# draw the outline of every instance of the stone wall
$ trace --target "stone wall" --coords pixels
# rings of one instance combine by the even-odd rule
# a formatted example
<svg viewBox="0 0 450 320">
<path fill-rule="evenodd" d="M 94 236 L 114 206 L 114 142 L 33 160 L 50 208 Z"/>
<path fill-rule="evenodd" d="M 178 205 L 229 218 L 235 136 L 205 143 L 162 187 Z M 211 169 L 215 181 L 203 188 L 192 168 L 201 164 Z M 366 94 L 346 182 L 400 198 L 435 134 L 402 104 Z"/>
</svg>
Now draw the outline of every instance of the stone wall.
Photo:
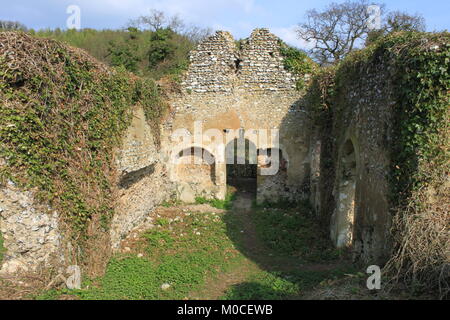
<svg viewBox="0 0 450 320">
<path fill-rule="evenodd" d="M 134 107 L 132 124 L 123 138 L 122 147 L 117 152 L 116 160 L 118 172 L 116 213 L 113 219 L 110 232 L 111 244 L 114 249 L 119 248 L 121 241 L 132 231 L 153 218 L 152 213 L 156 207 L 169 198 L 176 197 L 186 202 L 194 202 L 196 197 L 224 199 L 227 189 L 227 169 L 225 151 L 234 138 L 227 135 L 231 131 L 240 132 L 256 149 L 256 154 L 266 149 L 281 150 L 284 159 L 279 171 L 275 175 L 263 176 L 261 172 L 267 164 L 265 157 L 257 157 L 257 202 L 275 202 L 286 199 L 296 201 L 309 197 L 320 218 L 325 217 L 330 236 L 337 247 L 352 247 L 355 259 L 372 264 L 382 264 L 390 253 L 389 229 L 391 218 L 389 213 L 387 176 L 390 164 L 388 147 L 392 139 L 392 107 L 395 103 L 392 97 L 391 71 L 384 62 L 370 68 L 363 64 L 359 65 L 359 76 L 345 80 L 334 98 L 330 127 L 315 127 L 310 114 L 304 92 L 296 90 L 296 77 L 285 69 L 279 39 L 266 29 L 256 29 L 249 38 L 237 43 L 229 33 L 220 31 L 200 44 L 191 52 L 189 69 L 184 76 L 180 92 L 170 94 L 168 101 L 171 107 L 171 113 L 161 126 L 160 147 L 155 142 L 153 133 L 140 106 Z M 32 192 L 23 192 L 11 184 L 0 190 L 0 229 L 7 249 L 1 272 L 34 271 L 41 265 L 59 264 L 64 262 L 61 231 L 58 222 L 58 214 L 35 205 Z M 196 156 L 181 154 L 186 150 L 198 150 L 211 156 L 213 162 L 179 163 L 179 159 L 195 160 Z M 279 134 L 279 144 L 272 140 L 262 141 L 258 135 L 264 130 L 270 135 L 275 129 Z M 184 132 L 189 141 L 182 144 L 175 134 Z M 214 137 L 210 139 L 199 138 L 198 133 L 212 132 Z"/>
<path fill-rule="evenodd" d="M 191 138 L 191 144 L 186 144 L 184 148 L 192 147 L 203 148 L 219 159 L 230 141 L 225 138 L 227 131 L 241 129 L 249 140 L 258 148 L 280 147 L 290 161 L 282 188 L 277 188 L 277 192 L 271 193 L 275 202 L 279 197 L 294 198 L 303 192 L 302 187 L 309 174 L 308 168 L 309 132 L 310 125 L 301 100 L 303 93 L 295 90 L 297 80 L 292 74 L 285 70 L 283 58 L 280 53 L 280 40 L 266 29 L 256 29 L 249 38 L 237 44 L 228 32 L 218 32 L 199 45 L 191 54 L 191 63 L 182 83 L 181 94 L 173 94 L 168 98 L 173 111 L 171 117 L 165 122 L 162 137 L 163 152 L 169 160 L 174 158 L 182 148 L 179 147 L 179 140 L 171 138 L 174 133 L 184 129 Z M 214 148 L 205 141 L 195 141 L 196 131 L 196 124 L 202 131 L 215 130 L 224 134 L 222 150 L 209 150 Z M 223 198 L 226 190 L 226 166 L 216 161 L 216 181 L 211 183 L 211 196 Z M 281 146 L 273 145 L 271 140 L 265 143 L 253 135 L 256 130 L 266 130 L 270 134 L 272 130 L 279 130 Z M 180 177 L 175 174 L 179 170 L 176 165 L 171 164 L 168 169 L 175 184 L 184 186 L 190 183 L 190 176 Z M 179 187 L 178 197 L 182 198 L 186 196 Z"/>
<path fill-rule="evenodd" d="M 49 208 L 37 204 L 31 191 L 22 191 L 9 181 L 6 186 L 0 188 L 0 232 L 2 233 L 6 250 L 3 260 L 0 267 L 0 274 L 11 274 L 19 272 L 32 272 L 37 271 L 42 267 L 52 266 L 56 267 L 64 263 L 63 246 L 63 240 L 59 226 L 59 216 L 57 212 L 52 212 Z"/>
<path fill-rule="evenodd" d="M 390 238 L 389 188 L 387 177 L 390 169 L 389 148 L 392 138 L 392 126 L 393 120 L 392 109 L 395 102 L 392 97 L 393 86 L 387 65 L 380 63 L 375 67 L 359 66 L 360 77 L 345 80 L 334 98 L 332 128 L 330 132 L 313 134 L 310 152 L 313 164 L 311 173 L 312 189 L 311 198 L 320 215 L 328 218 L 330 222 L 330 236 L 337 247 L 352 247 L 355 259 L 372 264 L 381 264 L 386 261 L 390 253 Z M 328 176 L 319 162 L 332 163 L 334 176 Z M 318 131 L 330 129 L 318 129 Z"/>
<path fill-rule="evenodd" d="M 284 69 L 284 59 L 280 53 L 280 47 L 279 38 L 272 34 L 266 29 L 256 29 L 251 35 L 249 39 L 243 41 L 237 69 L 239 81 L 239 89 L 243 91 L 268 91 L 291 90 L 295 89 L 296 77 Z"/>
<path fill-rule="evenodd" d="M 121 240 L 129 234 L 129 232 L 138 227 L 148 219 L 151 218 L 151 214 L 156 207 L 165 200 L 169 198 L 174 191 L 174 186 L 169 182 L 166 166 L 167 160 L 161 152 L 155 141 L 152 130 L 145 118 L 144 109 L 140 106 L 135 106 L 133 112 L 133 120 L 123 139 L 121 149 L 117 151 L 117 166 L 119 174 L 118 189 L 118 197 L 116 205 L 116 213 L 112 222 L 110 234 L 113 249 L 118 248 Z"/>
<path fill-rule="evenodd" d="M 229 32 L 217 32 L 214 36 L 210 37 L 190 53 L 190 68 L 186 78 L 183 84 L 187 90 L 197 93 L 216 92 L 231 92 L 232 90 L 234 77 L 236 72 L 237 55 L 235 42 L 232 36 Z"/>
</svg>

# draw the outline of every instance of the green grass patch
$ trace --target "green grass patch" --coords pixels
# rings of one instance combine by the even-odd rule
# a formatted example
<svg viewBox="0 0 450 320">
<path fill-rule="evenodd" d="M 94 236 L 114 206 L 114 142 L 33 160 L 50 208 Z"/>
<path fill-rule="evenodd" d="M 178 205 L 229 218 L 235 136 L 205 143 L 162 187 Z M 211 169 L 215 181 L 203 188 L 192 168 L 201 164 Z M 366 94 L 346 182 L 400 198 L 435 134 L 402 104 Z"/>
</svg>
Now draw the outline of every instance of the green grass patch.
<svg viewBox="0 0 450 320">
<path fill-rule="evenodd" d="M 235 197 L 235 193 L 228 192 L 224 200 L 214 199 L 207 199 L 203 197 L 197 197 L 195 198 L 196 202 L 196 204 L 209 204 L 213 207 L 218 209 L 229 210 L 232 208 L 232 202 L 234 201 Z"/>
<path fill-rule="evenodd" d="M 267 272 L 262 272 L 250 277 L 248 281 L 231 287 L 222 298 L 225 300 L 279 300 L 298 294 L 299 290 L 298 285 L 281 277 L 280 275 Z"/>
<path fill-rule="evenodd" d="M 215 274 L 224 270 L 242 256 L 234 248 L 232 241 L 227 236 L 227 226 L 220 215 L 196 213 L 185 217 L 181 220 L 169 222 L 168 220 L 159 219 L 154 228 L 144 233 L 142 239 L 145 252 L 144 257 L 138 257 L 137 254 L 117 255 L 110 261 L 104 277 L 93 282 L 82 290 L 70 291 L 82 299 L 118 299 L 122 300 L 135 299 L 182 299 L 188 297 L 191 292 L 203 284 L 207 275 Z M 166 283 L 170 285 L 170 289 L 164 290 L 160 287 Z M 46 296 L 53 297 L 49 292 Z"/>
<path fill-rule="evenodd" d="M 62 294 L 76 295 L 80 299 L 120 300 L 193 299 L 199 291 L 207 290 L 211 283 L 206 281 L 233 270 L 243 270 L 245 281 L 228 289 L 221 299 L 242 300 L 250 299 L 265 300 L 298 298 L 306 291 L 322 283 L 340 278 L 354 270 L 346 268 L 327 270 L 297 270 L 294 265 L 293 271 L 276 272 L 258 269 L 242 268 L 243 264 L 250 263 L 245 257 L 242 245 L 245 235 L 242 231 L 243 216 L 229 212 L 223 214 L 201 213 L 184 213 L 180 211 L 180 215 L 172 220 L 160 216 L 155 222 L 155 226 L 141 235 L 129 253 L 115 255 L 111 260 L 103 277 L 98 279 L 86 279 L 82 290 L 53 290 L 42 293 L 37 299 L 56 299 Z M 299 215 L 299 208 L 284 209 L 270 208 L 259 208 L 255 214 L 258 235 L 270 248 L 261 255 L 273 253 L 274 257 L 288 255 L 293 264 L 309 260 L 331 261 L 332 256 L 328 253 L 320 255 L 319 251 L 325 248 L 312 243 L 321 236 L 315 234 L 317 227 L 310 215 Z M 291 235 L 287 236 L 281 231 L 287 227 Z M 171 285 L 165 290 L 161 289 L 163 284 Z M 299 259 L 294 258 L 300 252 Z M 306 255 L 311 250 L 314 254 Z"/>
<path fill-rule="evenodd" d="M 177 206 L 182 204 L 183 203 L 179 200 L 175 199 L 169 199 L 171 200 L 167 200 L 161 203 L 161 206 L 167 208 L 169 208 Z"/>
<path fill-rule="evenodd" d="M 309 206 L 302 205 L 295 208 L 286 209 L 257 207 L 255 210 L 255 217 L 256 229 L 259 237 L 267 247 L 278 254 L 283 255 L 297 257 L 312 262 L 331 261 L 340 258 L 341 252 L 335 249 L 328 240 L 328 237 L 312 216 Z M 283 202 L 280 206 L 284 207 Z"/>
<path fill-rule="evenodd" d="M 305 291 L 309 290 L 318 285 L 343 278 L 347 273 L 354 272 L 355 268 L 348 267 L 339 269 L 327 271 L 297 271 L 285 273 L 279 272 L 271 272 L 263 271 L 250 276 L 246 282 L 231 287 L 221 299 L 228 300 L 272 300 L 295 299 L 300 297 Z"/>
</svg>

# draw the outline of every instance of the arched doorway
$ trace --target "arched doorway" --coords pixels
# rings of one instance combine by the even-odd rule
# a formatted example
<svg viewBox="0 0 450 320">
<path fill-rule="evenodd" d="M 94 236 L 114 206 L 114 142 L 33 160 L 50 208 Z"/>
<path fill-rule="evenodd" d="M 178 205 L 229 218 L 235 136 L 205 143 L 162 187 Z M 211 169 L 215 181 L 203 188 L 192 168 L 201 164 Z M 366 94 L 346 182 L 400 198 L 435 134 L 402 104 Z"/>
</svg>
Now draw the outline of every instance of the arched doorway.
<svg viewBox="0 0 450 320">
<path fill-rule="evenodd" d="M 347 140 L 342 149 L 337 173 L 336 206 L 333 214 L 331 228 L 331 236 L 333 241 L 338 248 L 348 247 L 352 245 L 354 231 L 355 205 L 356 183 L 356 170 L 357 166 L 355 149 L 351 140 Z"/>
<path fill-rule="evenodd" d="M 244 138 L 242 132 L 240 137 L 233 140 L 228 143 L 225 150 L 226 159 L 227 185 L 234 187 L 239 191 L 247 192 L 256 194 L 257 174 L 257 158 L 256 145 L 249 140 Z"/>
</svg>

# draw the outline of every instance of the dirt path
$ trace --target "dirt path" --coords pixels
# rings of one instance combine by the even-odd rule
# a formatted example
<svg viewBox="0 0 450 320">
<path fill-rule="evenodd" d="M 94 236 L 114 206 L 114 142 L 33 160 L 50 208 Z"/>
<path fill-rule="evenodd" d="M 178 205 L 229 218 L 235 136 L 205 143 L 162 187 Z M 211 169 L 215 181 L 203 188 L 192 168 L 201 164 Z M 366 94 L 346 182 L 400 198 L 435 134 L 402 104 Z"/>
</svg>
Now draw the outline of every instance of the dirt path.
<svg viewBox="0 0 450 320">
<path fill-rule="evenodd" d="M 223 296 L 229 288 L 247 281 L 253 275 L 263 271 L 290 272 L 299 270 L 302 271 L 329 271 L 337 268 L 338 264 L 305 263 L 294 257 L 280 256 L 263 245 L 258 236 L 255 223 L 255 212 L 253 209 L 254 193 L 250 192 L 242 191 L 237 193 L 230 214 L 235 215 L 238 219 L 240 223 L 241 240 L 243 259 L 237 265 L 232 267 L 228 272 L 221 273 L 208 279 L 203 287 L 190 296 L 194 299 L 217 299 Z"/>
<path fill-rule="evenodd" d="M 203 288 L 194 293 L 190 294 L 192 299 L 197 299 L 216 300 L 223 296 L 232 286 L 245 282 L 250 275 L 261 271 L 257 264 L 245 256 L 242 261 L 239 261 L 238 265 L 234 266 L 227 272 L 222 273 L 207 280 Z M 254 228 L 254 226 L 251 222 L 252 207 L 254 196 L 251 192 L 241 192 L 236 195 L 236 199 L 234 200 L 232 210 L 233 214 L 241 215 L 243 223 L 242 229 L 244 237 L 245 247 L 252 248 L 258 251 L 258 242 Z"/>
<path fill-rule="evenodd" d="M 234 204 L 233 205 L 234 214 L 239 215 L 243 224 L 243 235 L 244 239 L 243 243 L 246 250 L 245 255 L 253 261 L 257 261 L 258 265 L 265 270 L 272 271 L 287 271 L 302 270 L 307 271 L 311 270 L 324 271 L 335 269 L 336 265 L 332 264 L 324 264 L 302 263 L 298 258 L 292 257 L 280 256 L 275 254 L 265 247 L 258 237 L 257 234 L 254 217 L 255 213 L 252 209 L 252 203 L 254 198 L 254 194 L 244 192 L 238 194 Z"/>
</svg>

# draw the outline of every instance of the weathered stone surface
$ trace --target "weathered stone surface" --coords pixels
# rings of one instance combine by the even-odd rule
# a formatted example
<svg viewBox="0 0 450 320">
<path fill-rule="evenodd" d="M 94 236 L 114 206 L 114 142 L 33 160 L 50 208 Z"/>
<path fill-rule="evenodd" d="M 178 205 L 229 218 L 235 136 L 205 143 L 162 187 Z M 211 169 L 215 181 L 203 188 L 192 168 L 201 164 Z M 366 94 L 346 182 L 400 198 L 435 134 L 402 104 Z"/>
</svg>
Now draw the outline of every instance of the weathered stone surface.
<svg viewBox="0 0 450 320">
<path fill-rule="evenodd" d="M 120 241 L 128 235 L 133 229 L 137 228 L 150 218 L 153 211 L 158 205 L 169 197 L 174 192 L 174 188 L 171 184 L 168 178 L 164 155 L 160 153 L 153 137 L 152 130 L 146 121 L 143 108 L 137 105 L 134 109 L 133 121 L 122 142 L 122 147 L 117 153 L 117 166 L 122 174 L 122 178 L 119 182 L 119 197 L 116 204 L 116 213 L 113 219 L 110 232 L 111 240 L 113 249 L 117 249 L 120 245 Z"/>
<path fill-rule="evenodd" d="M 230 33 L 221 31 L 201 43 L 190 54 L 190 66 L 183 78 L 181 92 L 169 94 L 168 101 L 171 107 L 171 113 L 161 126 L 161 146 L 156 145 L 153 133 L 140 106 L 135 106 L 133 120 L 117 153 L 118 183 L 119 192 L 110 232 L 112 248 L 119 249 L 122 240 L 134 231 L 152 227 L 156 208 L 163 201 L 174 196 L 187 203 L 193 203 L 196 197 L 224 199 L 227 188 L 227 166 L 222 160 L 231 140 L 214 145 L 206 139 L 197 139 L 196 130 L 199 126 L 202 133 L 214 130 L 225 138 L 228 132 L 240 130 L 257 150 L 257 162 L 248 171 L 257 172 L 257 202 L 310 199 L 320 218 L 330 224 L 330 236 L 337 247 L 352 246 L 357 259 L 373 264 L 383 264 L 390 250 L 389 235 L 390 224 L 387 175 L 391 166 L 387 147 L 392 141 L 393 114 L 392 71 L 382 60 L 375 70 L 366 70 L 362 63 L 359 77 L 349 79 L 336 98 L 332 123 L 329 128 L 315 127 L 305 105 L 304 92 L 295 90 L 297 78 L 285 69 L 279 39 L 266 29 L 256 29 L 249 38 L 237 44 Z M 5 273 L 36 270 L 40 266 L 63 262 L 61 233 L 58 223 L 58 214 L 36 205 L 31 192 L 23 192 L 11 184 L 0 190 L 0 227 L 7 250 L 1 271 Z M 260 153 L 267 149 L 281 151 L 283 163 L 275 175 L 264 176 L 260 172 L 273 161 Z M 262 131 L 279 130 L 279 145 L 270 140 L 262 142 L 255 133 Z M 209 154 L 214 161 L 193 163 L 197 156 L 182 154 L 187 149 Z M 181 146 L 173 133 L 184 131 L 191 141 Z M 187 163 L 174 161 L 178 158 L 191 161 Z M 124 247 L 123 252 L 131 252 L 130 247 Z"/>
<path fill-rule="evenodd" d="M 4 274 L 14 273 L 22 271 L 28 272 L 35 271 L 40 267 L 54 266 L 64 261 L 64 257 L 61 253 L 62 241 L 58 222 L 59 218 L 57 212 L 53 212 L 48 208 L 44 208 L 36 204 L 32 192 L 19 190 L 13 183 L 9 182 L 6 187 L 0 188 L 0 230 L 4 239 L 4 244 L 6 251 L 0 272 Z"/>
<path fill-rule="evenodd" d="M 384 264 L 390 253 L 390 241 L 389 184 L 387 179 L 390 168 L 389 145 L 392 141 L 393 108 L 395 104 L 392 81 L 386 61 L 379 63 L 375 70 L 368 70 L 362 64 L 359 77 L 348 79 L 336 99 L 335 112 L 332 131 L 315 135 L 332 137 L 332 155 L 320 155 L 334 167 L 335 176 L 320 176 L 318 159 L 315 159 L 314 170 L 311 171 L 312 191 L 311 197 L 321 216 L 326 217 L 331 215 L 330 234 L 335 244 L 340 247 L 349 246 L 353 248 L 355 260 L 360 260 L 370 264 Z M 316 155 L 321 152 L 317 149 L 323 142 L 321 138 L 312 141 L 310 153 Z M 323 205 L 329 201 L 334 204 L 334 209 Z M 331 194 L 327 187 L 333 185 Z"/>
<path fill-rule="evenodd" d="M 249 38 L 243 41 L 240 48 L 229 32 L 219 31 L 201 43 L 190 55 L 190 66 L 183 83 L 185 91 L 199 94 L 210 93 L 221 93 L 230 94 L 235 90 L 248 92 L 255 91 L 265 91 L 270 92 L 295 90 L 296 77 L 284 69 L 283 58 L 280 53 L 280 39 L 265 29 L 255 29 Z"/>
<path fill-rule="evenodd" d="M 226 131 L 242 129 L 246 139 L 259 150 L 266 148 L 280 148 L 287 160 L 286 171 L 283 175 L 271 179 L 258 176 L 258 199 L 272 201 L 276 201 L 281 198 L 291 199 L 304 196 L 303 186 L 308 176 L 310 129 L 309 119 L 303 108 L 301 99 L 304 94 L 295 89 L 297 79 L 284 68 L 284 60 L 280 53 L 280 40 L 266 29 L 256 29 L 247 40 L 242 41 L 239 49 L 228 32 L 218 32 L 199 45 L 191 54 L 191 64 L 183 81 L 181 94 L 172 94 L 169 99 L 173 112 L 171 117 L 164 123 L 162 136 L 163 146 L 162 151 L 169 160 L 168 169 L 171 179 L 177 186 L 178 199 L 191 201 L 195 196 L 224 198 L 226 190 L 227 166 L 219 162 L 229 142 L 225 140 Z M 211 153 L 215 160 L 214 168 L 203 166 L 203 172 L 197 164 L 197 172 L 183 164 L 178 165 L 173 162 L 183 148 L 179 149 L 179 141 L 170 137 L 176 132 L 184 128 L 193 139 L 184 149 L 194 147 Z M 196 123 L 201 125 L 201 131 L 215 130 L 223 135 L 223 145 L 219 149 L 205 141 L 195 141 L 196 131 Z M 253 134 L 257 130 L 266 130 L 269 139 L 266 143 Z M 270 139 L 271 130 L 280 130 L 280 146 Z"/>
</svg>

